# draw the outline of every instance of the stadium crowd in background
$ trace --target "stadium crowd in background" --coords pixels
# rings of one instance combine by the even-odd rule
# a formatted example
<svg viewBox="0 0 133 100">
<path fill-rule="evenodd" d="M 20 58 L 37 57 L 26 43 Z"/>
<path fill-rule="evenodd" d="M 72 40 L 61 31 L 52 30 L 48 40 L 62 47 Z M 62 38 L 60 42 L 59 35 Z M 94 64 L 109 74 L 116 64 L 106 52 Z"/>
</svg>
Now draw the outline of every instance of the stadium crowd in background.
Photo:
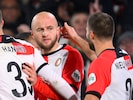
<svg viewBox="0 0 133 100">
<path fill-rule="evenodd" d="M 85 1 L 79 0 L 0 0 L 0 7 L 3 13 L 3 15 L 5 22 L 4 30 L 7 31 L 5 32 L 10 34 L 8 35 L 13 35 L 13 36 L 19 33 L 17 29 L 17 27 L 21 24 L 26 24 L 26 26 L 25 27 L 27 31 L 30 26 L 30 23 L 32 18 L 37 12 L 44 11 L 48 11 L 54 14 L 57 18 L 61 25 L 63 25 L 63 22 L 70 22 L 70 20 L 73 14 L 78 11 L 83 11 L 89 13 L 87 14 L 91 14 L 94 12 L 99 9 L 100 10 L 103 12 L 107 13 L 113 17 L 115 21 L 116 25 L 116 33 L 117 33 L 114 39 L 114 45 L 116 45 L 116 41 L 119 36 L 120 35 L 126 31 L 132 31 L 133 29 L 133 21 L 131 20 L 133 15 L 133 10 L 131 9 L 133 2 L 132 0 L 83 0 Z M 98 6 L 93 3 L 96 1 L 98 1 Z M 28 24 L 29 26 L 29 27 L 27 26 Z"/>
</svg>

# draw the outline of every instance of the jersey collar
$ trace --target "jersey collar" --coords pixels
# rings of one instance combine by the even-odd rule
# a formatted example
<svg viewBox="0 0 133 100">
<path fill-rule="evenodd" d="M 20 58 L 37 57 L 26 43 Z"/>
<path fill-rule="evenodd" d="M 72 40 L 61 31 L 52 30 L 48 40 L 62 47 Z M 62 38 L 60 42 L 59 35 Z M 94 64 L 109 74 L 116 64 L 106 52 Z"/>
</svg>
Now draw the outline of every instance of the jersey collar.
<svg viewBox="0 0 133 100">
<path fill-rule="evenodd" d="M 10 36 L 6 35 L 0 35 L 0 43 L 5 43 L 16 42 L 14 38 Z"/>
<path fill-rule="evenodd" d="M 47 54 L 42 54 L 42 56 L 46 56 L 51 55 L 63 49 L 67 44 L 63 44 L 62 47 L 61 47 L 55 51 L 52 52 Z"/>
</svg>

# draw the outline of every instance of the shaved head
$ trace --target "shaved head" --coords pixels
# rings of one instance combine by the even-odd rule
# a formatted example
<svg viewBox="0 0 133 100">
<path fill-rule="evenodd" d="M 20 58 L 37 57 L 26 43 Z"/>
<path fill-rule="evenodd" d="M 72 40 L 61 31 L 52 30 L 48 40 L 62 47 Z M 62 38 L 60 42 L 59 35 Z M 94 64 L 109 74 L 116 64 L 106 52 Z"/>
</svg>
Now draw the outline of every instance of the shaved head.
<svg viewBox="0 0 133 100">
<path fill-rule="evenodd" d="M 55 17 L 52 13 L 43 11 L 44 12 L 41 12 L 35 15 L 32 20 L 31 25 L 32 30 L 33 28 L 35 23 L 39 22 L 37 21 L 45 20 L 49 19 L 52 20 L 55 25 L 58 26 L 58 23 Z"/>
</svg>

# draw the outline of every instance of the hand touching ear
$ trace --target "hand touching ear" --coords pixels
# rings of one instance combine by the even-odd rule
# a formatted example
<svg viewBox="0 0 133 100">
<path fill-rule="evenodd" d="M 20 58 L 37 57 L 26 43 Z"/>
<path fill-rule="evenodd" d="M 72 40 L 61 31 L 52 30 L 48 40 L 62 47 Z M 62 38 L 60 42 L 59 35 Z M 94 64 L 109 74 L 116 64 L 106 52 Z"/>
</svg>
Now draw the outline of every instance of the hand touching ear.
<svg viewBox="0 0 133 100">
<path fill-rule="evenodd" d="M 64 26 L 61 30 L 62 31 L 62 35 L 65 39 L 66 38 L 75 43 L 78 42 L 74 39 L 78 37 L 79 37 L 75 30 L 72 26 L 69 26 L 65 21 Z"/>
</svg>

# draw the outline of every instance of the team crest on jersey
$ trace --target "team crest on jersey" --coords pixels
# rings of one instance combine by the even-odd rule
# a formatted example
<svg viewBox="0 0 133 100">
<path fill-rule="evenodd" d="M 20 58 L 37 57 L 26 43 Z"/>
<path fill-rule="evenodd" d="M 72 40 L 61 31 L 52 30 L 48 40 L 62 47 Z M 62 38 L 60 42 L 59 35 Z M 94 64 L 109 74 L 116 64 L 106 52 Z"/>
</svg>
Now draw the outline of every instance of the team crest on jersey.
<svg viewBox="0 0 133 100">
<path fill-rule="evenodd" d="M 90 85 L 94 83 L 95 81 L 96 83 L 96 78 L 95 73 L 91 73 L 89 76 L 88 81 L 89 86 Z"/>
<path fill-rule="evenodd" d="M 61 58 L 58 58 L 55 63 L 55 66 L 59 66 L 61 62 Z"/>
<path fill-rule="evenodd" d="M 72 73 L 72 77 L 75 82 L 80 82 L 81 77 L 80 76 L 80 72 L 77 70 L 76 70 Z"/>
</svg>

